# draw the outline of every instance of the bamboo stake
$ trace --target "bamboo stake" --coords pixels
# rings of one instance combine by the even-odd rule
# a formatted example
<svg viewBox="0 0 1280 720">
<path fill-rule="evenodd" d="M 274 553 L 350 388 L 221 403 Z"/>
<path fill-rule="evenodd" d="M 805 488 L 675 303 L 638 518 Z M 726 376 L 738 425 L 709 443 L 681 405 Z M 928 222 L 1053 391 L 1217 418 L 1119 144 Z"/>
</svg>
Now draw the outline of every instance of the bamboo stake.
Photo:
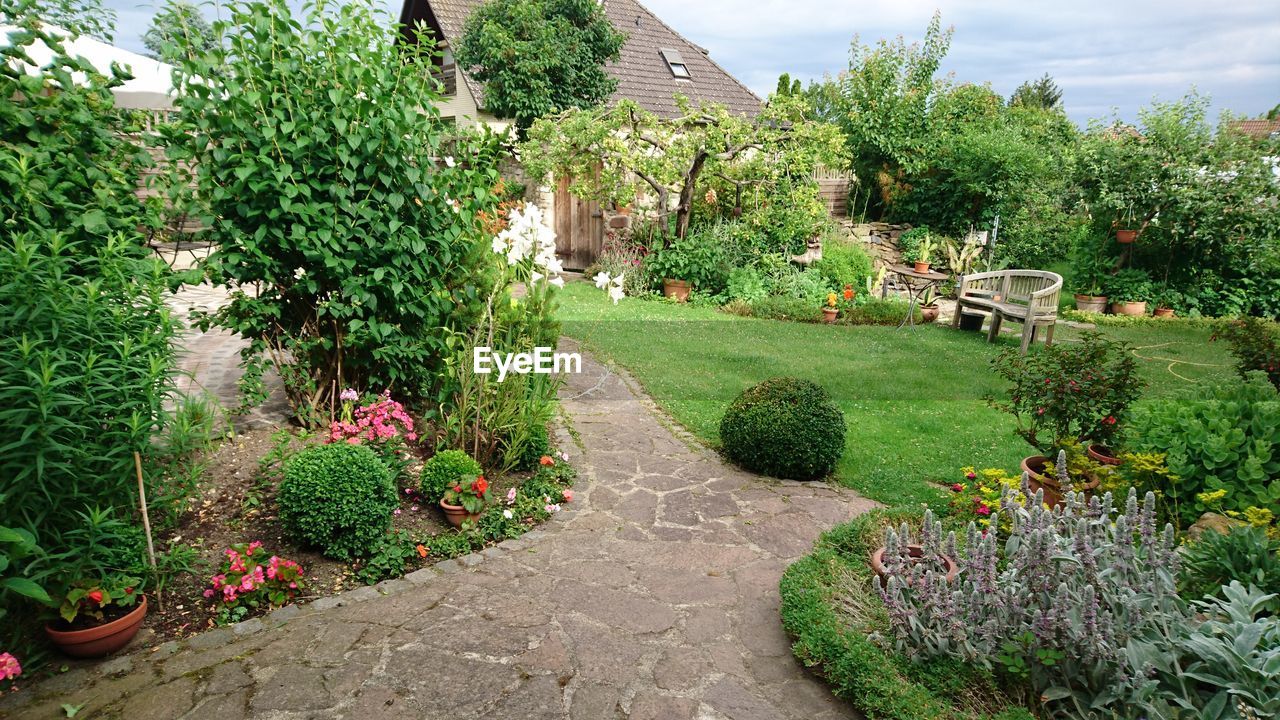
<svg viewBox="0 0 1280 720">
<path fill-rule="evenodd" d="M 154 574 L 158 575 L 152 532 L 149 519 L 141 461 L 139 452 L 135 450 L 134 455 L 139 494 L 139 501 L 147 544 L 147 548 L 151 567 Z M 158 606 L 163 610 L 163 603 L 162 590 L 157 586 L 157 598 Z"/>
</svg>

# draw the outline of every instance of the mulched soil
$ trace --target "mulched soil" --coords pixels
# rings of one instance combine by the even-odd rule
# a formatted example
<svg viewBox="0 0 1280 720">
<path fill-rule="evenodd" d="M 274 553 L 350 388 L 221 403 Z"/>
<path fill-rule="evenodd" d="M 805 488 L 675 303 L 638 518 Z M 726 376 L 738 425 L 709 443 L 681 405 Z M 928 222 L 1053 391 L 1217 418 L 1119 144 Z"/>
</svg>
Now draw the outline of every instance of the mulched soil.
<svg viewBox="0 0 1280 720">
<path fill-rule="evenodd" d="M 304 568 L 306 579 L 305 591 L 295 602 L 306 602 L 360 586 L 351 565 L 323 557 L 319 552 L 291 542 L 276 514 L 275 491 L 279 465 L 260 470 L 260 461 L 278 447 L 277 430 L 261 429 L 239 432 L 209 453 L 199 492 L 175 529 L 156 537 L 157 551 L 179 543 L 196 549 L 200 561 L 192 573 L 178 575 L 151 606 L 139 643 L 148 646 L 199 633 L 215 626 L 217 604 L 203 597 L 209 578 L 220 569 L 227 549 L 231 544 L 261 541 L 268 552 L 297 562 Z M 414 540 L 430 546 L 430 536 L 452 530 L 438 507 L 420 504 L 402 488 L 400 513 L 393 517 L 393 528 L 409 531 Z M 503 498 L 509 488 L 523 482 L 528 474 L 519 473 L 492 480 L 491 498 Z M 425 558 L 414 557 L 405 569 L 407 573 L 441 559 L 430 555 Z M 422 465 L 420 458 L 409 468 L 408 477 L 416 480 Z M 295 437 L 289 443 L 293 451 L 303 448 L 303 443 Z"/>
</svg>

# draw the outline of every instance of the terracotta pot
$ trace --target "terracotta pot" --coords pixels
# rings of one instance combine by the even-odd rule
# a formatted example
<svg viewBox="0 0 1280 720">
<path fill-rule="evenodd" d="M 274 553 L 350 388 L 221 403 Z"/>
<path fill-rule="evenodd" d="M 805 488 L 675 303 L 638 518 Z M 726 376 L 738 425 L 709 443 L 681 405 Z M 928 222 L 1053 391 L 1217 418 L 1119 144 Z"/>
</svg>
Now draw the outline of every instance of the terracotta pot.
<svg viewBox="0 0 1280 720">
<path fill-rule="evenodd" d="M 883 556 L 886 548 L 882 546 L 872 553 L 870 560 L 871 566 L 883 584 L 886 580 L 888 574 L 883 563 Z M 947 555 L 940 555 L 947 570 L 946 579 L 948 583 L 952 582 L 958 573 L 958 567 L 955 561 Z M 908 545 L 908 552 L 915 563 L 924 557 L 923 547 L 919 545 Z M 910 584 L 909 578 L 906 583 Z"/>
<path fill-rule="evenodd" d="M 823 307 L 823 313 L 824 321 L 829 324 L 835 324 L 838 314 L 838 308 Z"/>
<path fill-rule="evenodd" d="M 914 262 L 914 268 L 915 272 L 920 273 L 925 273 L 929 272 L 930 267 L 932 263 L 926 262 Z"/>
<path fill-rule="evenodd" d="M 464 507 L 450 504 L 442 499 L 439 504 L 447 520 L 453 527 L 457 528 L 461 527 L 462 523 L 468 520 L 475 521 L 480 517 L 480 513 L 468 513 Z"/>
<path fill-rule="evenodd" d="M 1061 505 L 1063 501 L 1063 492 L 1053 474 L 1044 472 L 1045 467 L 1053 462 L 1050 458 L 1043 456 L 1032 456 L 1022 459 L 1021 470 L 1029 475 L 1029 485 L 1032 493 L 1043 489 L 1045 502 L 1049 505 L 1055 507 Z M 1076 484 L 1079 491 L 1090 492 L 1099 486 L 1101 478 L 1091 476 L 1085 485 Z"/>
<path fill-rule="evenodd" d="M 1171 318 L 1175 317 L 1175 311 L 1171 308 L 1163 307 L 1159 307 L 1154 310 L 1153 315 L 1156 317 L 1167 318 Z"/>
<path fill-rule="evenodd" d="M 1146 301 L 1140 301 L 1138 302 L 1112 302 L 1110 306 L 1112 313 L 1118 315 L 1141 317 L 1146 315 Z"/>
<path fill-rule="evenodd" d="M 619 215 L 626 216 L 630 215 L 631 209 L 629 205 L 623 205 L 617 207 L 617 212 Z"/>
<path fill-rule="evenodd" d="M 940 312 L 940 308 L 935 304 L 931 304 L 920 307 L 924 324 L 925 323 L 932 323 L 936 321 Z"/>
<path fill-rule="evenodd" d="M 663 292 L 664 296 L 675 299 L 679 302 L 687 302 L 690 292 L 690 283 L 687 281 L 667 278 L 663 280 Z"/>
<path fill-rule="evenodd" d="M 144 595 L 138 606 L 124 616 L 97 626 L 81 630 L 56 630 L 52 623 L 46 625 L 45 631 L 51 641 L 60 651 L 69 656 L 80 658 L 100 658 L 115 652 L 126 646 L 138 632 L 146 615 L 148 605 Z"/>
<path fill-rule="evenodd" d="M 1098 296 L 1075 294 L 1075 299 L 1077 308 L 1080 312 L 1093 313 L 1104 313 L 1107 307 L 1107 296 Z"/>
<path fill-rule="evenodd" d="M 1119 458 L 1114 456 L 1112 450 L 1103 445 L 1094 443 L 1086 446 L 1086 452 L 1088 456 L 1095 461 L 1103 464 L 1117 466 L 1123 464 Z"/>
<path fill-rule="evenodd" d="M 1118 243 L 1125 244 L 1133 243 L 1136 239 L 1137 235 L 1137 230 L 1121 229 L 1116 231 L 1116 238 Z"/>
</svg>

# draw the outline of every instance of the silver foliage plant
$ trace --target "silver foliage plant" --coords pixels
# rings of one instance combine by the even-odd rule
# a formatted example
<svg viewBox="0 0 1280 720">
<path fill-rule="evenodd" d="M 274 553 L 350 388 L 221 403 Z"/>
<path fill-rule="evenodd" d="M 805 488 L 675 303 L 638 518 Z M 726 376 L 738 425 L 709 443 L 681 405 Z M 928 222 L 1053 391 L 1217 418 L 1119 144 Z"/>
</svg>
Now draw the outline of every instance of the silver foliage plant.
<svg viewBox="0 0 1280 720">
<path fill-rule="evenodd" d="M 942 526 L 927 513 L 920 537 L 924 558 L 910 558 L 907 528 L 887 530 L 885 560 L 888 577 L 879 590 L 891 620 L 893 638 L 900 652 L 929 656 L 946 655 L 1019 677 L 1057 715 L 1080 717 L 1111 715 L 1108 706 L 1127 704 L 1131 692 L 1143 679 L 1132 676 L 1125 646 L 1154 622 L 1183 614 L 1176 590 L 1178 563 L 1173 526 L 1157 527 L 1155 497 L 1151 492 L 1141 501 L 1131 488 L 1122 511 L 1116 508 L 1111 494 L 1087 497 L 1068 491 L 1061 506 L 1051 509 L 1044 506 L 1043 491 L 1031 493 L 1024 475 L 1022 496 L 1007 488 L 985 532 L 970 523 L 963 549 L 957 552 L 954 533 L 944 543 L 961 570 L 952 584 L 944 580 Z M 1009 528 L 1000 550 L 1002 524 Z"/>
</svg>

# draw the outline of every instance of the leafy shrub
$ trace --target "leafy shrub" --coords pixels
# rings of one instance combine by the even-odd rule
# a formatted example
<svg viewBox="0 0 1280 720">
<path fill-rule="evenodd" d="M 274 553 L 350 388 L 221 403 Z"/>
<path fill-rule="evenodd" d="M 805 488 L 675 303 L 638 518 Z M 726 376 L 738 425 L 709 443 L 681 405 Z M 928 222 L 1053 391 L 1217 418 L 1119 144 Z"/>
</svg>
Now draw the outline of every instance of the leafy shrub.
<svg viewBox="0 0 1280 720">
<path fill-rule="evenodd" d="M 842 323 L 853 325 L 867 325 L 884 326 L 897 325 L 902 323 L 910 306 L 909 302 L 898 299 L 888 299 L 872 298 L 855 305 L 847 310 L 842 317 Z M 918 306 L 913 312 L 914 322 L 919 323 L 924 319 Z"/>
<path fill-rule="evenodd" d="M 1264 593 L 1276 595 L 1265 607 L 1271 615 L 1280 615 L 1280 539 L 1268 535 L 1265 528 L 1248 526 L 1235 527 L 1227 534 L 1210 531 L 1186 546 L 1183 554 L 1181 584 L 1184 592 L 1198 598 L 1221 597 L 1222 588 L 1234 582 L 1256 587 Z"/>
<path fill-rule="evenodd" d="M 786 296 L 768 296 L 750 304 L 751 315 L 758 318 L 807 322 L 818 322 L 821 318 L 821 309 L 820 304 L 805 300 Z"/>
<path fill-rule="evenodd" d="M 889 576 L 881 591 L 898 649 L 926 657 L 943 656 L 1005 674 L 1043 699 L 1053 717 L 1085 717 L 1106 703 L 1119 710 L 1129 699 L 1126 645 L 1154 625 L 1183 619 L 1175 587 L 1177 564 L 1173 526 L 1157 530 L 1155 496 L 1149 492 L 1141 504 L 1132 490 L 1122 512 L 1115 511 L 1110 493 L 1085 502 L 1082 494 L 1069 493 L 1062 508 L 1047 509 L 1039 492 L 1018 500 L 1006 489 L 1000 510 L 1015 515 L 1002 548 L 1000 524 L 994 517 L 986 534 L 970 523 L 962 550 L 953 532 L 944 538 L 942 527 L 927 514 L 918 539 L 927 561 L 945 551 L 959 566 L 960 573 L 951 584 L 931 568 L 935 563 L 913 561 L 906 548 L 912 541 L 908 526 L 886 530 L 884 564 Z"/>
<path fill-rule="evenodd" d="M 1183 527 L 1191 525 L 1204 511 L 1221 508 L 1230 513 L 1242 513 L 1252 508 L 1274 508 L 1280 501 L 1280 394 L 1262 373 L 1252 372 L 1244 382 L 1231 381 L 1193 388 L 1177 395 L 1150 400 L 1135 406 L 1124 446 L 1134 452 L 1163 453 L 1169 472 L 1178 479 L 1163 489 L 1164 501 L 1168 503 Z"/>
<path fill-rule="evenodd" d="M 843 414 L 823 388 L 809 381 L 783 377 L 770 379 L 744 391 L 729 407 L 721 421 L 720 434 L 726 455 L 733 461 L 754 472 L 781 478 L 809 480 L 826 475 L 834 468 L 844 449 L 846 431 Z"/>
<path fill-rule="evenodd" d="M 1103 279 L 1102 286 L 1103 293 L 1112 302 L 1143 302 L 1153 299 L 1154 289 L 1149 273 L 1143 270 L 1128 268 Z"/>
<path fill-rule="evenodd" d="M 368 555 L 390 526 L 391 513 L 398 503 L 395 486 L 386 467 L 373 451 L 366 447 L 342 443 L 311 447 L 295 455 L 287 462 L 278 495 L 280 518 L 291 535 L 301 541 L 318 547 L 327 556 L 341 561 Z"/>
<path fill-rule="evenodd" d="M 1265 372 L 1273 385 L 1280 389 L 1280 327 L 1276 323 L 1254 318 L 1246 318 L 1239 320 L 1225 322 L 1215 328 L 1214 339 L 1223 338 L 1228 342 L 1237 361 L 1237 369 L 1243 378 L 1251 371 Z"/>
<path fill-rule="evenodd" d="M 666 247 L 652 252 L 647 259 L 647 268 L 657 282 L 667 278 L 689 281 L 693 288 L 710 293 L 717 293 L 724 289 L 728 270 L 725 265 L 721 247 L 700 233 L 694 233 L 681 240 L 676 240 Z"/>
<path fill-rule="evenodd" d="M 360 560 L 355 569 L 356 578 L 362 582 L 371 585 L 387 579 L 400 577 L 404 574 L 407 562 L 415 556 L 424 556 L 426 547 L 413 541 L 409 532 L 402 530 L 393 530 L 385 535 L 377 542 L 368 556 Z"/>
<path fill-rule="evenodd" d="M 774 295 L 801 300 L 817 305 L 821 305 L 831 290 L 825 277 L 817 272 L 800 270 L 788 263 L 779 267 L 775 267 L 770 274 L 770 292 Z"/>
<path fill-rule="evenodd" d="M 428 502 L 437 503 L 443 498 L 446 491 L 464 479 L 478 476 L 484 474 L 480 464 L 464 452 L 459 450 L 444 450 L 438 452 L 426 461 L 421 472 L 420 492 Z"/>
<path fill-rule="evenodd" d="M 640 297 L 650 293 L 654 283 L 661 280 L 652 277 L 649 265 L 646 261 L 647 251 L 642 245 L 616 237 L 606 237 L 597 259 L 582 273 L 585 278 L 592 278 L 604 271 L 612 277 L 623 276 L 623 289 L 627 297 Z"/>
<path fill-rule="evenodd" d="M 546 456 L 551 452 L 550 439 L 546 425 L 535 425 L 529 429 L 529 436 L 514 467 L 521 470 L 535 469 L 542 457 Z"/>
<path fill-rule="evenodd" d="M 1065 441 L 1081 442 L 1087 440 L 1106 443 L 1124 421 L 1130 405 L 1137 397 L 1144 385 L 1137 375 L 1137 364 L 1126 343 L 1108 340 L 1098 333 L 1084 333 L 1080 343 L 1054 345 L 1026 355 L 1012 348 L 1003 351 L 991 361 L 996 373 L 1011 384 L 1006 399 L 987 398 L 990 405 L 1013 416 L 1017 424 L 1016 433 L 1034 447 L 1049 455 Z"/>
<path fill-rule="evenodd" d="M 178 63 L 177 121 L 167 139 L 172 158 L 195 163 L 197 194 L 214 220 L 208 236 L 216 248 L 203 266 L 211 282 L 235 288 L 255 286 L 255 294 L 234 292 L 231 302 L 204 319 L 203 325 L 220 325 L 249 339 L 246 382 L 251 386 L 268 364 L 278 369 L 297 417 L 310 427 L 328 423 L 342 387 L 396 388 L 407 400 L 421 400 L 442 384 L 450 330 L 470 326 L 481 306 L 474 288 L 488 253 L 488 238 L 482 237 L 478 214 L 495 206 L 499 141 L 490 135 L 449 138 L 436 108 L 437 80 L 427 71 L 429 46 L 400 42 L 401 34 L 370 2 L 360 1 L 335 10 L 320 0 L 308 0 L 297 10 L 284 0 L 245 0 L 231 3 L 213 31 L 226 41 Z"/>
<path fill-rule="evenodd" d="M 205 598 L 215 599 L 217 606 L 217 622 L 224 625 L 241 621 L 254 610 L 281 607 L 298 594 L 304 586 L 304 570 L 296 562 L 268 554 L 258 540 L 250 543 L 233 545 L 225 552 L 226 557 L 219 572 L 210 578 L 209 587 L 203 593 Z"/>
<path fill-rule="evenodd" d="M 764 278 L 758 270 L 750 266 L 736 267 L 728 274 L 726 293 L 730 300 L 737 300 L 749 303 L 757 302 L 767 296 L 768 290 Z"/>
<path fill-rule="evenodd" d="M 888 631 L 888 619 L 877 595 L 872 589 L 874 576 L 866 560 L 881 542 L 884 526 L 920 522 L 918 509 L 875 509 L 821 535 L 812 553 L 788 567 L 780 581 L 781 615 L 784 628 L 795 640 L 792 649 L 800 663 L 816 669 L 829 683 L 834 694 L 847 701 L 866 716 L 894 720 L 925 720 L 999 718 L 1006 720 L 1028 720 L 1031 715 L 1011 704 L 995 685 L 991 675 L 974 666 L 943 659 L 912 661 L 875 639 L 876 633 Z"/>
<path fill-rule="evenodd" d="M 871 276 L 872 268 L 871 259 L 862 248 L 850 241 L 833 238 L 826 238 L 823 243 L 823 257 L 812 265 L 811 271 L 815 271 L 825 278 L 829 287 L 838 290 L 850 285 L 855 289 L 864 287 L 867 279 Z"/>
</svg>

